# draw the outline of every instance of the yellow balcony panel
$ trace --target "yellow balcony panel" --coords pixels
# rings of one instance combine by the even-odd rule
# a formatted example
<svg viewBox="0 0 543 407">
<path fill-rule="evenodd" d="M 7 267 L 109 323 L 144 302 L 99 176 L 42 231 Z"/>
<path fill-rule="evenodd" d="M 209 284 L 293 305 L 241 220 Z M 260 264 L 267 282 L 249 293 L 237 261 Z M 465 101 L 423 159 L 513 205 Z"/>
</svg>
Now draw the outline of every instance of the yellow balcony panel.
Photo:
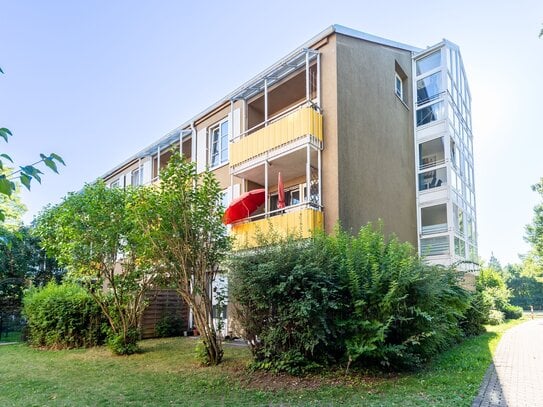
<svg viewBox="0 0 543 407">
<path fill-rule="evenodd" d="M 230 153 L 230 165 L 234 166 L 268 151 L 279 147 L 304 136 L 311 135 L 321 141 L 323 140 L 322 123 L 322 115 L 310 107 L 304 107 L 293 112 L 283 117 L 263 128 L 231 144 Z"/>
<path fill-rule="evenodd" d="M 272 231 L 277 234 L 284 237 L 288 234 L 295 234 L 303 238 L 310 237 L 313 231 L 323 228 L 323 212 L 312 208 L 303 208 L 298 210 L 292 209 L 286 213 L 259 220 L 242 223 L 234 224 L 231 231 L 234 238 L 234 249 L 236 250 L 258 246 L 257 237 L 258 234 L 266 234 Z"/>
</svg>

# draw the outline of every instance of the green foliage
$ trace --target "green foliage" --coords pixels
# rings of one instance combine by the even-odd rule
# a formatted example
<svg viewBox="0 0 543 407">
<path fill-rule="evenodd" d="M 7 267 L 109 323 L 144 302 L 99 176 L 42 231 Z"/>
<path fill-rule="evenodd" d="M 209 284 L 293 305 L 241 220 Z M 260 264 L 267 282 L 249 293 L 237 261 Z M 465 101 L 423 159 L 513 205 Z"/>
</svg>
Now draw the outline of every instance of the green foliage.
<svg viewBox="0 0 543 407">
<path fill-rule="evenodd" d="M 28 341 L 35 346 L 44 346 L 57 349 L 62 348 L 87 347 L 101 344 L 103 339 L 102 328 L 103 321 L 100 310 L 97 305 L 84 289 L 74 284 L 67 284 L 57 285 L 52 282 L 41 288 L 31 288 L 25 295 L 23 300 L 24 306 L 23 310 L 28 322 Z"/>
<path fill-rule="evenodd" d="M 140 333 L 138 329 L 134 328 L 129 328 L 126 333 L 115 333 L 110 331 L 108 334 L 107 343 L 108 346 L 114 354 L 119 355 L 130 355 L 135 353 L 139 353 L 141 350 L 137 344 L 137 343 L 140 338 Z"/>
<path fill-rule="evenodd" d="M 487 323 L 491 325 L 498 325 L 503 323 L 505 319 L 504 314 L 504 313 L 498 310 L 492 309 L 491 309 L 489 313 Z"/>
<path fill-rule="evenodd" d="M 0 319 L 5 312 L 9 313 L 20 308 L 24 288 L 31 285 L 42 286 L 51 280 L 60 281 L 63 273 L 54 260 L 47 256 L 41 247 L 38 239 L 32 235 L 27 227 L 21 227 L 14 230 L 5 228 L 0 224 Z"/>
<path fill-rule="evenodd" d="M 511 291 L 507 286 L 502 268 L 493 267 L 482 269 L 477 279 L 476 287 L 478 292 L 481 296 L 484 306 L 489 310 L 488 319 L 488 324 L 499 324 L 503 322 L 503 318 L 520 318 L 522 315 L 522 310 L 510 304 Z"/>
<path fill-rule="evenodd" d="M 180 336 L 183 331 L 183 322 L 181 318 L 177 316 L 173 315 L 165 315 L 156 323 L 155 328 L 155 332 L 158 337 L 169 337 Z"/>
<path fill-rule="evenodd" d="M 109 188 L 101 181 L 91 185 L 86 185 L 81 192 L 69 194 L 60 205 L 47 208 L 37 219 L 36 234 L 41 237 L 44 247 L 63 265 L 69 269 L 72 278 L 79 280 L 100 307 L 109 323 L 112 349 L 118 349 L 123 353 L 131 353 L 138 337 L 133 332 L 138 329 L 140 317 L 146 307 L 145 292 L 154 281 L 155 274 L 146 257 L 148 246 L 143 232 L 135 221 L 138 195 L 131 189 Z"/>
<path fill-rule="evenodd" d="M 6 172 L 4 162 L 8 161 L 13 164 L 12 158 L 8 154 L 0 153 L 0 196 L 4 195 L 10 198 L 17 189 L 17 185 L 14 181 L 19 178 L 20 183 L 24 185 L 27 189 L 30 189 L 30 184 L 33 179 L 41 183 L 41 175 L 43 172 L 36 167 L 42 162 L 54 172 L 58 173 L 57 163 L 65 165 L 64 161 L 59 155 L 52 153 L 49 155 L 40 154 L 40 160 L 30 165 L 20 166 L 18 170 Z M 13 132 L 3 126 L 0 130 L 0 138 L 7 143 Z M 5 221 L 6 215 L 4 208 L 0 204 L 0 222 Z M 0 67 L 0 74 L 4 73 Z"/>
<path fill-rule="evenodd" d="M 194 164 L 175 152 L 171 158 L 167 166 L 161 173 L 161 183 L 155 187 L 141 188 L 137 191 L 138 197 L 135 206 L 136 220 L 142 231 L 142 236 L 148 241 L 146 254 L 149 262 L 155 265 L 155 271 L 171 284 L 192 309 L 196 327 L 202 336 L 209 363 L 214 365 L 220 363 L 223 354 L 221 341 L 212 323 L 212 295 L 211 288 L 221 261 L 230 248 L 230 241 L 226 233 L 226 229 L 222 222 L 223 209 L 221 205 L 222 197 L 221 189 L 213 174 L 208 171 L 198 175 Z"/>
<path fill-rule="evenodd" d="M 464 333 L 465 336 L 476 336 L 485 332 L 484 324 L 486 324 L 488 320 L 488 316 L 490 311 L 490 307 L 483 297 L 482 293 L 478 291 L 470 294 L 470 304 L 460 322 L 460 327 Z"/>
<path fill-rule="evenodd" d="M 338 285 L 331 268 L 335 255 L 326 237 L 320 234 L 311 242 L 297 241 L 290 238 L 277 245 L 264 244 L 258 248 L 233 256 L 230 263 L 229 287 L 230 293 L 238 307 L 237 311 L 238 317 L 245 331 L 245 336 L 250 342 L 255 361 L 255 366 L 275 371 L 282 370 L 291 373 L 301 373 L 316 363 L 326 363 L 336 352 L 329 352 L 337 346 L 337 354 L 341 355 L 345 345 L 336 340 L 340 335 L 339 327 L 334 324 L 333 318 L 343 307 L 341 303 L 343 289 Z"/>
<path fill-rule="evenodd" d="M 463 337 L 463 332 L 458 326 L 470 304 L 470 295 L 458 285 L 458 275 L 453 270 L 426 265 L 416 256 L 412 247 L 398 242 L 396 238 L 385 239 L 380 228 L 375 229 L 369 224 L 354 237 L 338 229 L 333 237 L 319 234 L 306 241 L 287 240 L 274 245 L 267 245 L 234 255 L 230 263 L 230 292 L 238 306 L 237 313 L 251 346 L 257 367 L 299 373 L 321 365 L 344 362 L 358 366 L 391 369 L 416 368 L 440 351 Z"/>
<path fill-rule="evenodd" d="M 503 309 L 504 317 L 507 319 L 518 319 L 522 317 L 523 315 L 523 311 L 522 307 L 509 304 L 507 304 Z"/>
<path fill-rule="evenodd" d="M 195 358 L 202 366 L 209 366 L 211 365 L 211 361 L 208 354 L 207 349 L 203 341 L 199 340 L 197 342 L 194 350 Z"/>
</svg>

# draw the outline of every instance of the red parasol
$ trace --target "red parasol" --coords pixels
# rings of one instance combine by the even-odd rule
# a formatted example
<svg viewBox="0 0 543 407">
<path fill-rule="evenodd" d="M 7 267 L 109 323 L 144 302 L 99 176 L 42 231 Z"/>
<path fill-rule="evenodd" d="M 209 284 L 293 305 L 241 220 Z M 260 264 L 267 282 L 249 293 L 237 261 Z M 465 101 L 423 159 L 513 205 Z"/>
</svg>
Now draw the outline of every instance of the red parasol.
<svg viewBox="0 0 543 407">
<path fill-rule="evenodd" d="M 265 202 L 265 189 L 255 189 L 245 193 L 233 200 L 225 211 L 223 218 L 223 224 L 229 224 L 248 217 Z"/>
<path fill-rule="evenodd" d="M 285 196 L 284 185 L 282 179 L 281 172 L 279 172 L 278 175 L 278 197 L 277 208 L 280 209 L 285 208 Z"/>
</svg>

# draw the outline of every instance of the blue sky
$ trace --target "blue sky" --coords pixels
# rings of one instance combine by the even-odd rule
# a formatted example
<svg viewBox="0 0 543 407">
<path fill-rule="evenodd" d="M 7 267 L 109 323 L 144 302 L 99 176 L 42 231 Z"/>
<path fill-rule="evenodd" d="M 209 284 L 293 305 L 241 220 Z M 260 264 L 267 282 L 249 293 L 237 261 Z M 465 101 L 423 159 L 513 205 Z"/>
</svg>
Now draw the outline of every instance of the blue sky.
<svg viewBox="0 0 543 407">
<path fill-rule="evenodd" d="M 56 202 L 69 191 L 77 190 L 208 106 L 328 26 L 335 23 L 415 46 L 426 47 L 447 38 L 460 46 L 472 94 L 476 184 L 480 255 L 487 260 L 492 250 L 502 263 L 515 262 L 529 247 L 523 242 L 524 225 L 530 222 L 537 197 L 530 188 L 543 174 L 542 94 L 543 90 L 543 39 L 537 39 L 543 20 L 543 2 L 532 0 L 517 2 L 506 1 L 396 2 L 355 1 L 269 2 L 247 1 L 222 2 L 156 1 L 1 1 L 0 65 L 7 74 L 0 77 L 0 124 L 11 129 L 15 134 L 6 149 L 18 163 L 30 163 L 41 153 L 58 152 L 68 164 L 59 175 L 47 174 L 42 185 L 34 184 L 30 193 L 24 193 L 23 198 L 29 209 L 27 221 L 47 203 Z"/>
</svg>

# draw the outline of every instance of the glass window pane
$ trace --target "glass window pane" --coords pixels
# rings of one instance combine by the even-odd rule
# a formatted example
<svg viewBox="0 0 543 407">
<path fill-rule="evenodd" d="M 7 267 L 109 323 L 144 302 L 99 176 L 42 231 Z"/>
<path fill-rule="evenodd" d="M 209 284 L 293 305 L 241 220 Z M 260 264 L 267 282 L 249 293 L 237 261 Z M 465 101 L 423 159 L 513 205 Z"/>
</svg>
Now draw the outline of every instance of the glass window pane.
<svg viewBox="0 0 543 407">
<path fill-rule="evenodd" d="M 421 255 L 423 256 L 444 255 L 449 254 L 449 240 L 448 236 L 443 236 L 439 237 L 421 239 Z"/>
<path fill-rule="evenodd" d="M 438 67 L 441 65 L 441 51 L 439 50 L 417 61 L 416 64 L 417 75 L 423 74 L 425 72 L 429 71 Z"/>
<path fill-rule="evenodd" d="M 419 168 L 424 169 L 443 164 L 445 162 L 444 151 L 444 144 L 443 137 L 442 137 L 419 144 Z"/>
<path fill-rule="evenodd" d="M 427 77 L 417 81 L 417 103 L 422 104 L 427 102 L 439 96 L 441 92 L 441 72 L 437 72 Z"/>
<path fill-rule="evenodd" d="M 429 171 L 419 174 L 419 191 L 427 190 L 440 187 L 447 185 L 447 168 L 440 168 L 438 169 Z"/>
<path fill-rule="evenodd" d="M 417 126 L 419 126 L 430 123 L 433 121 L 439 120 L 443 117 L 444 109 L 444 105 L 442 101 L 429 105 L 417 110 Z"/>
<path fill-rule="evenodd" d="M 421 231 L 423 235 L 447 232 L 447 213 L 446 204 L 434 205 L 436 206 L 426 207 L 421 209 Z"/>
<path fill-rule="evenodd" d="M 228 136 L 228 121 L 226 121 L 221 124 L 221 136 Z"/>
</svg>

